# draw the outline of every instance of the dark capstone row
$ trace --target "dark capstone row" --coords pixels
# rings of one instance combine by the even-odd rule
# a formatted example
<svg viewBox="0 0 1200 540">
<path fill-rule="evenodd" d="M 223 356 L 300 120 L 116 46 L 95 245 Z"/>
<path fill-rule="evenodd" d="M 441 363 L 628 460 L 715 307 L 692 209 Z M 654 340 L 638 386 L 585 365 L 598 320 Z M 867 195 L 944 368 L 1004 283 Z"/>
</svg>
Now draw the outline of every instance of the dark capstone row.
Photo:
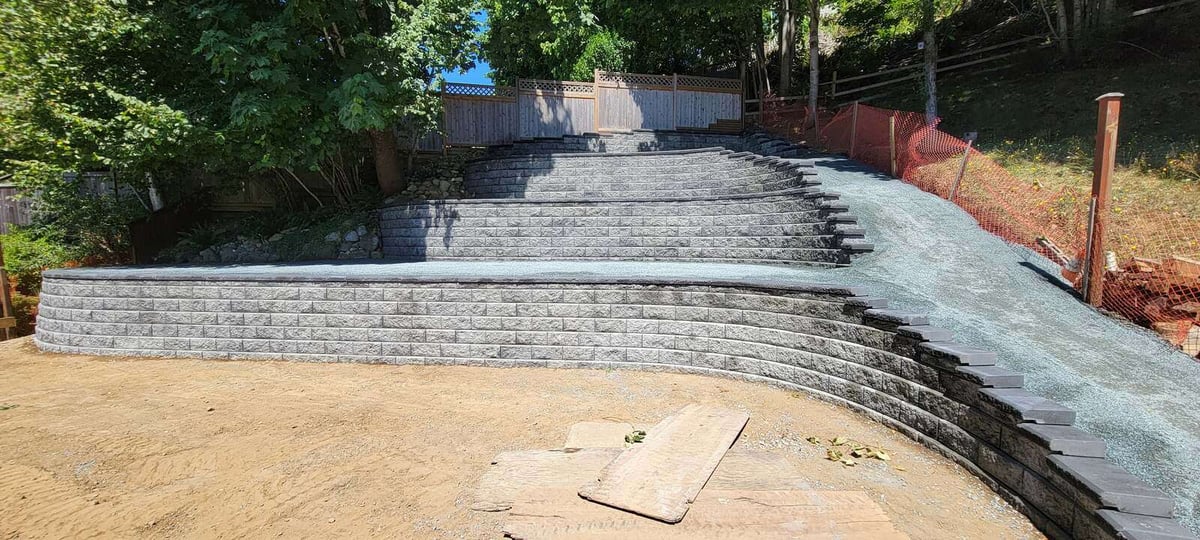
<svg viewBox="0 0 1200 540">
<path fill-rule="evenodd" d="M 36 340 L 42 349 L 70 353 L 353 362 L 663 369 L 718 374 L 806 389 L 859 410 L 959 461 L 1029 516 L 1039 528 L 1054 538 L 1195 538 L 1172 519 L 1173 500 L 1105 459 L 1104 442 L 1073 427 L 1074 411 L 1024 391 L 1022 375 L 996 366 L 994 354 L 951 342 L 949 331 L 929 326 L 924 315 L 886 309 L 886 302 L 851 288 L 784 283 L 727 281 L 705 284 L 670 279 L 626 278 L 608 284 L 580 278 L 512 278 L 479 281 L 391 278 L 374 281 L 331 281 L 316 277 L 221 280 L 120 280 L 120 270 L 47 272 L 40 306 Z"/>
</svg>

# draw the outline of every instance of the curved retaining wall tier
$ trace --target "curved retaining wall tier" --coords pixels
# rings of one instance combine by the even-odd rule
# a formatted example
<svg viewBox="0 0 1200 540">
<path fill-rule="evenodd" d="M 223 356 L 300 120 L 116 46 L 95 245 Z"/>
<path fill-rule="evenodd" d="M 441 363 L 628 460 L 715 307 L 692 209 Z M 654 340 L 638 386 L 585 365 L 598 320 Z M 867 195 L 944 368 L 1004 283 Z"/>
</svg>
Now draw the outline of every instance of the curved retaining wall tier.
<svg viewBox="0 0 1200 540">
<path fill-rule="evenodd" d="M 505 198 L 509 197 L 545 199 L 580 198 L 623 198 L 698 197 L 767 192 L 816 185 L 816 171 L 811 163 L 790 163 L 777 158 L 716 148 L 663 152 L 619 153 L 567 153 L 484 158 L 468 163 L 464 175 L 464 188 L 471 198 Z"/>
<path fill-rule="evenodd" d="M 753 379 L 805 390 L 852 407 L 945 453 L 985 480 L 1053 538 L 1192 538 L 1171 516 L 1173 500 L 1105 459 L 1105 443 L 1071 426 L 1076 413 L 1059 404 L 1021 390 L 1023 376 L 994 365 L 995 354 L 951 342 L 949 331 L 929 326 L 923 315 L 886 310 L 884 300 L 864 296 L 860 289 L 784 282 L 708 281 L 550 276 L 482 279 L 476 282 L 397 276 L 336 281 L 277 271 L 259 276 L 235 270 L 197 272 L 195 279 L 146 280 L 143 272 L 93 270 L 46 272 L 35 338 L 41 349 L 66 353 L 351 362 L 680 370 Z"/>
<path fill-rule="evenodd" d="M 734 151 L 748 151 L 763 155 L 786 157 L 797 157 L 804 151 L 800 147 L 763 133 L 731 134 L 660 130 L 632 130 L 556 137 L 519 140 L 509 144 L 491 146 L 488 150 L 488 156 L 496 156 L 574 152 L 604 152 L 617 153 L 684 150 L 719 146 Z"/>
<path fill-rule="evenodd" d="M 678 199 L 620 200 L 594 200 L 466 199 L 402 204 L 382 209 L 379 214 L 381 240 L 385 257 L 415 260 L 563 259 L 568 260 L 656 260 L 833 265 L 847 265 L 853 253 L 870 250 L 872 246 L 860 240 L 864 234 L 844 205 L 830 200 L 837 197 L 807 188 L 763 194 Z"/>
</svg>

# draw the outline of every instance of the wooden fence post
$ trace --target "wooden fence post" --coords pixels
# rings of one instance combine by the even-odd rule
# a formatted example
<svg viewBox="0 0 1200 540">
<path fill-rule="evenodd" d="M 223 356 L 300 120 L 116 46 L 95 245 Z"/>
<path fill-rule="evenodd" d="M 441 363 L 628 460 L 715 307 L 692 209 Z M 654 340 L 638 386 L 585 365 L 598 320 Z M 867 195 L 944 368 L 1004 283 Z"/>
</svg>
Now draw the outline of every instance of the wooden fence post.
<svg viewBox="0 0 1200 540">
<path fill-rule="evenodd" d="M 599 133 L 601 129 L 600 102 L 601 97 L 599 84 L 600 76 L 600 70 L 595 68 L 594 73 L 593 93 L 594 101 L 593 111 L 594 119 L 594 129 L 596 133 Z"/>
<path fill-rule="evenodd" d="M 677 73 L 673 73 L 672 78 L 672 106 L 671 110 L 672 114 L 672 120 L 671 129 L 673 130 L 677 129 L 677 111 L 678 79 Z"/>
<path fill-rule="evenodd" d="M 852 159 L 855 157 L 855 151 L 857 135 L 857 123 L 858 117 L 859 103 L 856 99 L 853 103 L 852 116 L 852 121 L 850 143 L 848 156 Z"/>
<path fill-rule="evenodd" d="M 515 115 L 516 127 L 514 140 L 518 140 L 522 138 L 521 109 L 521 85 L 522 79 L 518 77 L 515 81 L 514 91 L 515 101 Z"/>
<path fill-rule="evenodd" d="M 1103 302 L 1103 290 L 1105 265 L 1104 238 L 1108 217 L 1108 208 L 1111 197 L 1111 179 L 1114 167 L 1122 93 L 1109 93 L 1096 98 L 1099 105 L 1093 172 L 1093 180 L 1086 255 L 1086 269 L 1084 273 L 1083 292 L 1086 301 L 1093 306 L 1100 307 Z"/>
<path fill-rule="evenodd" d="M 12 306 L 12 302 L 9 289 L 9 281 L 4 268 L 3 246 L 0 243 L 0 329 L 3 329 L 3 336 L 5 340 L 9 339 L 13 337 L 11 333 L 16 324 L 15 315 Z"/>
<path fill-rule="evenodd" d="M 896 177 L 897 171 L 897 153 L 896 144 L 895 121 L 895 111 L 889 117 L 889 138 L 890 160 L 890 166 L 891 176 Z"/>
<path fill-rule="evenodd" d="M 964 177 L 973 144 L 977 137 L 977 132 L 970 132 L 965 137 L 967 144 L 964 151 L 958 172 L 950 193 L 949 200 L 955 202 L 959 188 Z"/>
<path fill-rule="evenodd" d="M 833 103 L 833 101 L 836 97 L 837 93 L 837 73 L 836 69 L 833 73 L 832 78 L 831 90 L 830 99 L 831 99 L 830 103 Z"/>
</svg>

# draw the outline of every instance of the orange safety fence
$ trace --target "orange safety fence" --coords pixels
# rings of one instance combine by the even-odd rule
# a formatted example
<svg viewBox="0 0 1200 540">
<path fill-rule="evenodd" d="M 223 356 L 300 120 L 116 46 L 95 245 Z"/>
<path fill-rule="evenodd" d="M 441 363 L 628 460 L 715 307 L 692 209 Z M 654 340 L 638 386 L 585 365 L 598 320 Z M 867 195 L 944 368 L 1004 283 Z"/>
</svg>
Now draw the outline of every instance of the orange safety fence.
<svg viewBox="0 0 1200 540">
<path fill-rule="evenodd" d="M 1079 289 L 1087 245 L 1091 183 L 1063 183 L 1051 188 L 1034 179 L 1017 177 L 963 140 L 938 130 L 937 122 L 927 123 L 923 114 L 854 104 L 823 120 L 817 144 L 828 152 L 843 154 L 955 203 L 973 216 L 984 229 L 1012 243 L 1026 246 L 1060 265 L 1063 277 Z M 1194 357 L 1200 352 L 1200 205 L 1176 200 L 1164 200 L 1152 211 L 1122 212 L 1121 204 L 1110 204 L 1104 247 L 1107 262 L 1103 287 L 1103 308 L 1153 330 Z M 795 125 L 807 126 L 807 110 L 777 112 L 773 115 L 764 107 L 763 128 L 796 140 L 809 140 Z"/>
</svg>

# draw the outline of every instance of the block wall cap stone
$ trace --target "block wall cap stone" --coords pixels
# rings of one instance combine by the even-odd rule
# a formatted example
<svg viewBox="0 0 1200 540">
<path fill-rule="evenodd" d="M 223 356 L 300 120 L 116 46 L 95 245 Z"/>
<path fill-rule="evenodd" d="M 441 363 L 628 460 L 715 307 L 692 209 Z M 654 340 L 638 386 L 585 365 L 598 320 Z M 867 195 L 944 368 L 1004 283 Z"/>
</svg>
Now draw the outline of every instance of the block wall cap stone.
<svg viewBox="0 0 1200 540">
<path fill-rule="evenodd" d="M 1067 480 L 1074 486 L 1081 489 L 1083 495 L 1094 500 L 1099 507 L 1113 509 L 1126 513 L 1171 518 L 1174 510 L 1174 501 L 1160 490 L 1151 486 L 1110 461 L 1102 458 L 1095 458 L 1059 455 L 1052 455 L 1048 458 L 1053 469 L 1064 474 Z"/>
<path fill-rule="evenodd" d="M 1075 411 L 1056 402 L 1028 392 L 1024 390 L 1012 388 L 985 388 L 980 391 L 982 395 L 981 404 L 987 412 L 1000 419 L 1010 419 L 1016 422 L 1032 422 L 1042 424 L 1065 425 L 1072 425 L 1076 417 Z"/>
</svg>

